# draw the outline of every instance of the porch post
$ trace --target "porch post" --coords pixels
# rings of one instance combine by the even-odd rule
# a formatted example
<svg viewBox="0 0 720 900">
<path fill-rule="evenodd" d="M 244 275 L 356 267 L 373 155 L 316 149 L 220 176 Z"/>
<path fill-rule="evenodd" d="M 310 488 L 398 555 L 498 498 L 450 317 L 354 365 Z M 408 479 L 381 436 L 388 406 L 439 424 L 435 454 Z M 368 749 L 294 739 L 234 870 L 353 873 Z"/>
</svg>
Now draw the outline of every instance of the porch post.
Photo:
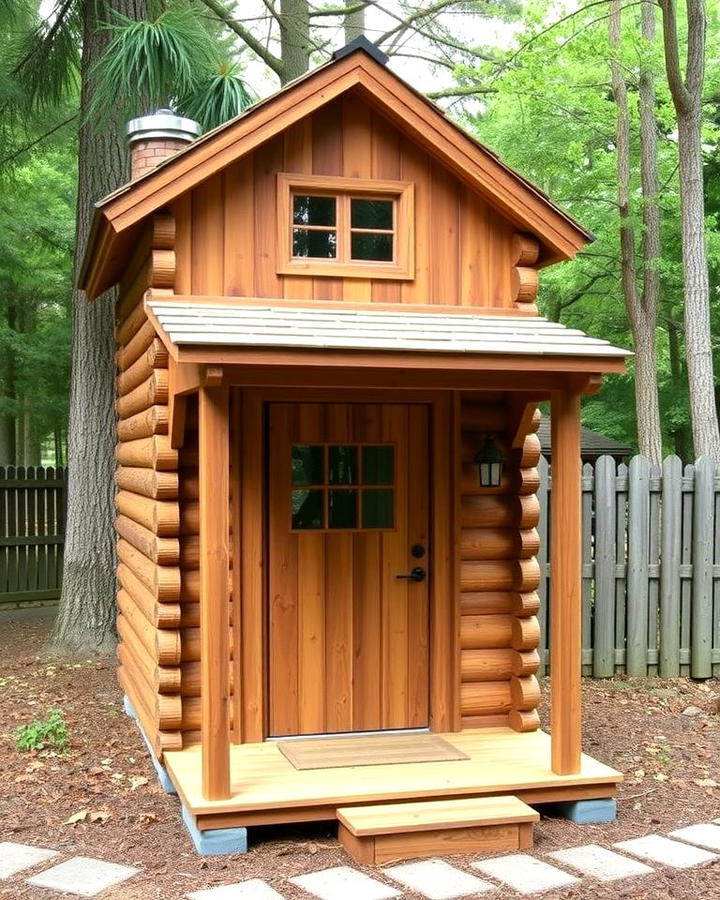
<svg viewBox="0 0 720 900">
<path fill-rule="evenodd" d="M 582 619 L 581 588 L 582 567 L 581 510 L 580 395 L 572 390 L 553 392 L 551 400 L 552 491 L 551 496 L 551 568 L 550 631 L 551 669 L 551 747 L 552 769 L 555 774 L 564 775 L 580 772 L 581 762 L 581 623 Z"/>
<path fill-rule="evenodd" d="M 201 719 L 202 791 L 205 799 L 213 801 L 230 797 L 229 705 L 228 700 L 229 664 L 229 392 L 227 387 L 201 387 L 199 391 L 199 464 L 200 564 Z"/>
</svg>

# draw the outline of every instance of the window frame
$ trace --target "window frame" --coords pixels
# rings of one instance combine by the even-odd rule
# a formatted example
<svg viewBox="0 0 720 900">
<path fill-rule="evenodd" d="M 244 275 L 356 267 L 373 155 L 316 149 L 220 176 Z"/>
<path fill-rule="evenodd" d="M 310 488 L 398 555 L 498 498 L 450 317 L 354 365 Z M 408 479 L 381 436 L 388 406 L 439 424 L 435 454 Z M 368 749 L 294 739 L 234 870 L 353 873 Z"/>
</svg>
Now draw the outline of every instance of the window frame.
<svg viewBox="0 0 720 900">
<path fill-rule="evenodd" d="M 398 530 L 397 496 L 397 455 L 398 447 L 396 441 L 364 441 L 346 440 L 344 441 L 292 441 L 290 445 L 290 466 L 292 466 L 292 451 L 295 446 L 315 446 L 323 448 L 323 478 L 321 482 L 302 484 L 293 482 L 291 469 L 289 488 L 290 492 L 288 498 L 292 504 L 292 496 L 295 491 L 322 491 L 322 506 L 323 526 L 316 528 L 298 528 L 293 526 L 292 517 L 292 507 L 290 510 L 289 531 L 293 534 L 390 533 Z M 393 471 L 392 481 L 384 483 L 366 483 L 364 479 L 364 467 L 361 459 L 363 447 L 386 447 L 392 449 Z M 362 498 L 364 493 L 374 493 L 380 491 L 389 491 L 392 496 L 392 526 L 364 526 L 362 519 Z M 330 467 L 329 456 L 331 447 L 352 447 L 357 449 L 358 480 L 345 483 L 335 483 L 330 480 Z M 330 527 L 330 495 L 331 491 L 354 491 L 357 496 L 356 503 L 357 525 L 353 527 Z"/>
<path fill-rule="evenodd" d="M 408 280 L 414 279 L 414 184 L 406 181 L 365 179 L 331 176 L 279 173 L 277 177 L 277 220 L 278 274 L 301 274 L 315 276 Z M 328 259 L 293 257 L 293 197 L 298 194 L 307 194 L 313 196 L 333 196 L 338 199 L 336 211 L 337 257 Z M 394 204 L 393 229 L 393 247 L 394 257 L 392 261 L 350 259 L 351 239 L 350 200 L 355 199 L 393 200 Z M 388 233 L 383 229 L 367 229 L 374 233 Z"/>
</svg>

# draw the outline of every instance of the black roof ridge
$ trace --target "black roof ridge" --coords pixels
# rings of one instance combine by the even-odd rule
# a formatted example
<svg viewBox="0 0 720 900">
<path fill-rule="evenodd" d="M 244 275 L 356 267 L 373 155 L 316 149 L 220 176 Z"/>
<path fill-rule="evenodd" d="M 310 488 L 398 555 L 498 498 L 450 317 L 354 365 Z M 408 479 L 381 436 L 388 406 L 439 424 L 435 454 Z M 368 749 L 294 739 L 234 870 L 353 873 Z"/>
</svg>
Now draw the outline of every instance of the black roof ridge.
<svg viewBox="0 0 720 900">
<path fill-rule="evenodd" d="M 331 59 L 335 61 L 343 58 L 358 50 L 363 50 L 381 65 L 386 66 L 390 57 L 386 54 L 364 35 L 360 35 L 348 43 L 344 46 L 333 52 Z"/>
</svg>

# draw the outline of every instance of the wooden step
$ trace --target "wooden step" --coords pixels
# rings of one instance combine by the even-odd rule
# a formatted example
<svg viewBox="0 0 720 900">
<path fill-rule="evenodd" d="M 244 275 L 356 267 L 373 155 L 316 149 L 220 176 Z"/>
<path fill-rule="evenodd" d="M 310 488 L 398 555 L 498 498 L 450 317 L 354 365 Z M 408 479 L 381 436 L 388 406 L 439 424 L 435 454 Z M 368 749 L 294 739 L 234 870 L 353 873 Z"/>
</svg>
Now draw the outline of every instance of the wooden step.
<svg viewBox="0 0 720 900">
<path fill-rule="evenodd" d="M 533 824 L 539 820 L 539 814 L 515 796 L 500 796 L 408 803 L 399 803 L 340 808 L 336 811 L 339 822 L 339 838 L 345 849 L 360 864 L 378 865 L 397 860 L 465 853 L 508 851 L 533 848 Z"/>
</svg>

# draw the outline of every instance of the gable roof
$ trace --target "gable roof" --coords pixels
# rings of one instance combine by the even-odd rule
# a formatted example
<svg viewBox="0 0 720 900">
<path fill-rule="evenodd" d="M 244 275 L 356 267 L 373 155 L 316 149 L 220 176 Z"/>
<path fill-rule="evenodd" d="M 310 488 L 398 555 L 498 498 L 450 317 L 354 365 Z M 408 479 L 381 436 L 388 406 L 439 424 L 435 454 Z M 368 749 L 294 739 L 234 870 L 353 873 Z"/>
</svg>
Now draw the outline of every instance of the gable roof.
<svg viewBox="0 0 720 900">
<path fill-rule="evenodd" d="M 442 110 L 378 61 L 361 41 L 338 52 L 334 58 L 247 109 L 244 113 L 211 131 L 161 163 L 155 169 L 116 190 L 98 202 L 79 280 L 87 295 L 94 298 L 117 281 L 125 254 L 142 220 L 304 118 L 349 91 L 357 91 L 363 100 L 396 126 L 520 229 L 534 234 L 541 243 L 540 265 L 572 258 L 593 236 L 536 187 L 501 161 L 494 153 L 449 120 Z"/>
</svg>

